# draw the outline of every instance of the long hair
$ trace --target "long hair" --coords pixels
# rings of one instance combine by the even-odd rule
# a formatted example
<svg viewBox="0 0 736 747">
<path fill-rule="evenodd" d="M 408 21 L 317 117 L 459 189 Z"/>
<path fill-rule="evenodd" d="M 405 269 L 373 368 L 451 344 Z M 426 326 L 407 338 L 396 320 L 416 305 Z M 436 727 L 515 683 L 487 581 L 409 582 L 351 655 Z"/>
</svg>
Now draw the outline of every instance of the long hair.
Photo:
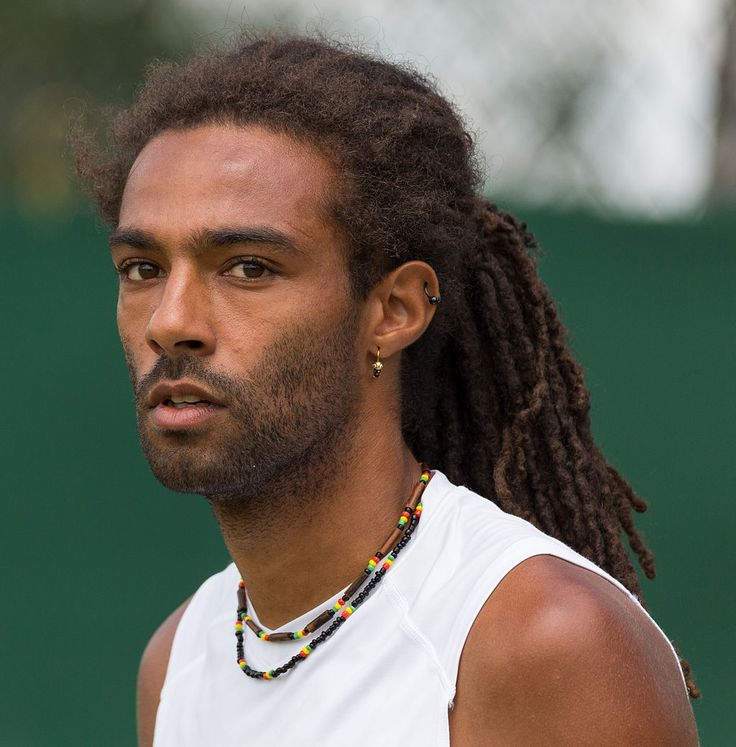
<svg viewBox="0 0 736 747">
<path fill-rule="evenodd" d="M 621 536 L 625 536 L 646 577 L 655 577 L 654 559 L 635 527 L 632 512 L 645 510 L 646 504 L 602 454 L 591 434 L 589 397 L 580 365 L 573 358 L 555 305 L 537 273 L 534 240 L 523 223 L 480 196 L 481 172 L 469 133 L 460 116 L 425 75 L 328 40 L 290 36 L 245 34 L 229 47 L 204 51 L 185 64 L 157 63 L 151 66 L 135 103 L 112 119 L 106 148 L 97 148 L 93 137 L 80 129 L 75 135 L 78 171 L 109 223 L 117 223 L 122 194 L 131 165 L 146 143 L 163 131 L 213 123 L 260 125 L 311 144 L 329 160 L 338 176 L 328 214 L 348 240 L 351 287 L 356 298 L 363 298 L 386 272 L 413 258 L 428 262 L 438 274 L 443 301 L 428 331 L 402 355 L 402 422 L 405 439 L 415 454 L 511 513 L 523 517 L 601 566 L 639 597 L 642 592 Z M 691 696 L 699 696 L 684 659 L 682 663 Z"/>
</svg>

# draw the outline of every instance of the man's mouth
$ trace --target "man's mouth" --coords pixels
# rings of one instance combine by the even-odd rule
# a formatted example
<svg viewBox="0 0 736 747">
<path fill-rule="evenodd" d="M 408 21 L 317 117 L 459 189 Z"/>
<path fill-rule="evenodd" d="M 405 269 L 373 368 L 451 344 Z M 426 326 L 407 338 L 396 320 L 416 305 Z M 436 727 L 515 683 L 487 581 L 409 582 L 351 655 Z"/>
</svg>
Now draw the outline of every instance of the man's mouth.
<svg viewBox="0 0 736 747">
<path fill-rule="evenodd" d="M 164 400 L 163 404 L 174 408 L 181 409 L 194 406 L 211 406 L 213 403 L 207 400 L 203 400 L 195 395 L 186 395 L 182 396 L 173 396 Z"/>
<path fill-rule="evenodd" d="M 206 388 L 193 382 L 185 381 L 178 381 L 174 382 L 161 382 L 152 389 L 146 399 L 146 404 L 151 408 L 161 405 L 177 408 L 183 408 L 195 406 L 222 406 L 223 402 L 213 393 Z"/>
<path fill-rule="evenodd" d="M 163 431 L 180 431 L 190 429 L 200 429 L 223 415 L 227 408 L 217 396 L 206 388 L 189 381 L 177 381 L 175 382 L 163 382 L 154 387 L 148 396 L 146 401 L 154 423 Z"/>
</svg>

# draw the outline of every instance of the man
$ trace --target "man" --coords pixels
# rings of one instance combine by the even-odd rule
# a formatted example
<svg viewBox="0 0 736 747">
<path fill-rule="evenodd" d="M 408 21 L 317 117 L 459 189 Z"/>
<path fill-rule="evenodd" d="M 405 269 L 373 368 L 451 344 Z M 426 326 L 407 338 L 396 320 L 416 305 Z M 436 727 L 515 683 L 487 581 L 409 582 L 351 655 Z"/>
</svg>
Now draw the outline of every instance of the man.
<svg viewBox="0 0 736 747">
<path fill-rule="evenodd" d="M 112 225 L 112 257 L 120 274 L 119 327 L 135 390 L 141 442 L 155 475 L 171 489 L 207 496 L 234 563 L 208 581 L 163 623 L 143 653 L 137 694 L 140 745 L 311 744 L 329 743 L 438 745 L 623 744 L 692 745 L 698 742 L 680 665 L 668 640 L 637 602 L 638 584 L 620 537 L 623 528 L 647 575 L 653 576 L 653 560 L 633 526 L 631 511 L 646 507 L 592 442 L 587 391 L 548 293 L 537 277 L 531 237 L 521 223 L 481 198 L 471 139 L 449 104 L 417 74 L 321 40 L 272 36 L 241 41 L 231 49 L 205 52 L 184 66 L 155 66 L 134 105 L 114 120 L 110 151 L 103 155 L 80 143 L 79 169 Z"/>
</svg>

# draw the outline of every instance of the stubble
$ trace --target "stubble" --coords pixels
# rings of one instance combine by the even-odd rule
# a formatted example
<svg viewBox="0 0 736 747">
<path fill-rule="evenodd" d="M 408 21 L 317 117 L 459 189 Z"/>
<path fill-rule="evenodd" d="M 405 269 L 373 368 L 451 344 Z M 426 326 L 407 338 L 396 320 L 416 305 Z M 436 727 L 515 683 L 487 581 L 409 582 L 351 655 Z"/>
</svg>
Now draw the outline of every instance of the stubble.
<svg viewBox="0 0 736 747">
<path fill-rule="evenodd" d="M 327 331 L 304 325 L 290 328 L 265 349 L 247 376 L 235 377 L 213 369 L 205 359 L 188 353 L 177 358 L 160 357 L 152 370 L 140 378 L 128 355 L 127 359 L 135 391 L 138 426 L 142 448 L 156 479 L 174 491 L 204 495 L 213 503 L 232 510 L 244 509 L 249 513 L 278 510 L 282 502 L 293 499 L 299 484 L 307 480 L 312 489 L 329 482 L 334 475 L 344 468 L 354 431 L 358 394 L 357 358 L 355 348 L 357 313 L 354 309 Z M 228 411 L 221 427 L 203 432 L 157 430 L 151 420 L 145 396 L 159 381 L 183 378 L 200 384 L 222 399 Z"/>
</svg>

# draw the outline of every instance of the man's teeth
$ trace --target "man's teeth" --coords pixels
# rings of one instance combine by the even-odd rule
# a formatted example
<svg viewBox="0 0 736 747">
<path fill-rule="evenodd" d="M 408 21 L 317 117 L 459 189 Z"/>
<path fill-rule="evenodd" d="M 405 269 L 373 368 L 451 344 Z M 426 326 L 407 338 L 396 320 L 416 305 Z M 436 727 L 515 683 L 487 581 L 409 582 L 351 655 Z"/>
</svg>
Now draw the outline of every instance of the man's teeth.
<svg viewBox="0 0 736 747">
<path fill-rule="evenodd" d="M 182 408 L 191 405 L 205 405 L 210 404 L 206 401 L 202 401 L 197 395 L 173 395 L 167 400 L 168 404 L 177 408 Z"/>
</svg>

